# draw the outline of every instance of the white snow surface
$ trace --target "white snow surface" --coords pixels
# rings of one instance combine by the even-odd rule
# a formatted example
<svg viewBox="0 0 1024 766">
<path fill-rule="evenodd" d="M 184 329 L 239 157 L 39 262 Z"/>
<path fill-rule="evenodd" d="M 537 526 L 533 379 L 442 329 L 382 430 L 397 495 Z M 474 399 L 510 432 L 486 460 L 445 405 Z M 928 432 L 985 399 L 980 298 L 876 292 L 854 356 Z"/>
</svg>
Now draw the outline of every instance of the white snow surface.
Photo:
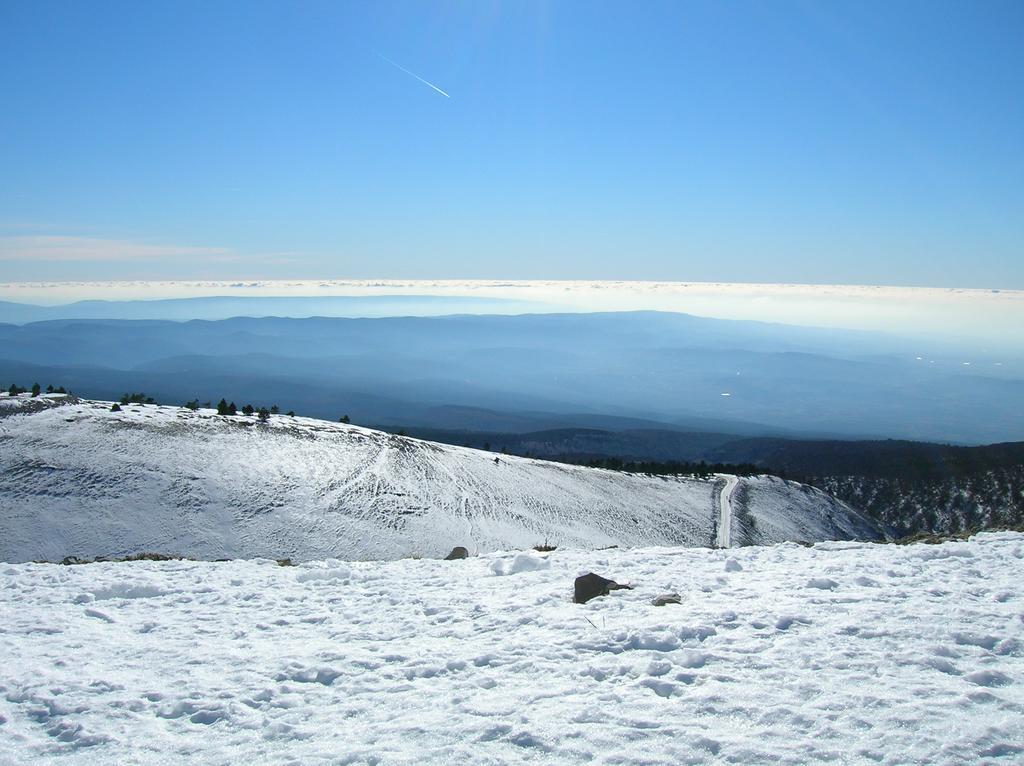
<svg viewBox="0 0 1024 766">
<path fill-rule="evenodd" d="M 720 514 L 720 490 L 725 481 L 651 477 L 508 456 L 437 444 L 353 426 L 274 414 L 267 423 L 246 416 L 223 417 L 210 410 L 132 405 L 111 413 L 109 402 L 77 401 L 45 403 L 21 396 L 19 409 L 6 400 L 0 421 L 0 561 L 22 561 L 125 556 L 143 551 L 200 558 L 391 559 L 412 555 L 443 556 L 457 544 L 476 552 L 535 546 L 540 543 L 581 547 L 673 545 L 709 545 L 715 540 Z M 789 539 L 818 540 L 878 536 L 872 524 L 832 497 L 788 482 L 744 478 L 739 484 L 765 485 L 763 507 L 748 509 L 758 526 L 743 542 L 768 543 Z"/>
<path fill-rule="evenodd" d="M 994 764 L 1024 760 L 1024 534 L 984 533 L 966 542 L 904 546 L 845 542 L 730 549 L 664 548 L 601 551 L 557 550 L 549 554 L 499 553 L 457 561 L 315 562 L 285 568 L 268 561 L 99 563 L 79 566 L 0 564 L 0 764 L 139 763 L 267 764 L 572 763 L 625 764 L 769 763 Z M 570 603 L 573 578 L 590 570 L 635 586 L 580 605 Z M 651 598 L 666 591 L 682 594 L 682 604 L 654 608 Z M 543 567 L 513 565 L 521 556 L 546 560 Z"/>
</svg>

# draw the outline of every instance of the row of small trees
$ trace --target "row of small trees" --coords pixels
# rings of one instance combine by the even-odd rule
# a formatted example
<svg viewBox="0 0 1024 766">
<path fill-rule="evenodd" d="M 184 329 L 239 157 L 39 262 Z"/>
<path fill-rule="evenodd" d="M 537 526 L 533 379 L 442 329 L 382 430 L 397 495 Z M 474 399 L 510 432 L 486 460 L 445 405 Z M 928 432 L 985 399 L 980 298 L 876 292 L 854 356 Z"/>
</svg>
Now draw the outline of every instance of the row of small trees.
<svg viewBox="0 0 1024 766">
<path fill-rule="evenodd" d="M 43 390 L 37 381 L 29 388 L 21 387 L 16 384 L 12 383 L 6 392 L 11 396 L 17 396 L 17 395 L 30 392 L 33 397 L 39 396 Z M 48 385 L 45 390 L 48 394 L 58 393 L 65 394 L 69 393 L 63 386 L 59 387 Z"/>
<path fill-rule="evenodd" d="M 587 466 L 625 472 L 664 476 L 672 476 L 687 475 L 705 479 L 717 473 L 725 473 L 746 476 L 760 475 L 766 472 L 766 468 L 747 463 L 708 463 L 703 460 L 698 462 L 684 461 L 641 461 L 627 460 L 611 457 L 574 460 L 570 459 L 563 461 Z"/>
<path fill-rule="evenodd" d="M 246 404 L 240 408 L 233 402 L 228 402 L 223 397 L 216 406 L 217 414 L 222 415 L 233 415 L 242 414 L 248 416 L 256 415 L 265 422 L 271 414 L 277 414 L 281 411 L 276 404 L 270 407 L 254 407 L 250 404 Z M 141 392 L 124 394 L 119 403 L 110 409 L 118 411 L 122 408 L 118 405 L 139 404 L 157 404 L 156 399 Z M 193 411 L 203 408 L 212 408 L 210 401 L 200 403 L 196 398 L 185 403 L 183 407 Z M 287 416 L 294 416 L 294 411 L 288 411 Z"/>
<path fill-rule="evenodd" d="M 217 414 L 222 415 L 236 415 L 240 413 L 246 416 L 256 415 L 262 422 L 268 420 L 270 415 L 280 413 L 279 407 L 275 404 L 268 408 L 264 406 L 257 408 L 247 403 L 239 409 L 234 402 L 228 402 L 223 397 L 216 406 Z M 127 392 L 111 407 L 111 411 L 121 411 L 122 406 L 131 404 L 148 405 L 154 405 L 158 404 L 154 397 L 147 395 L 143 392 Z M 38 382 L 28 388 L 24 388 L 12 383 L 7 391 L 10 396 L 14 396 L 31 392 L 33 397 L 39 396 L 43 390 Z M 183 406 L 188 409 L 195 411 L 201 408 L 212 408 L 211 401 L 201 403 L 197 398 L 186 402 Z M 63 386 L 57 387 L 47 384 L 46 393 L 70 394 Z M 350 424 L 350 417 L 346 414 L 339 417 L 339 423 Z M 285 415 L 289 417 L 295 417 L 295 411 L 288 411 Z"/>
<path fill-rule="evenodd" d="M 240 410 L 243 415 L 248 416 L 256 415 L 262 421 L 268 421 L 270 414 L 279 414 L 279 407 L 275 404 L 269 408 L 263 407 L 255 408 L 250 404 L 246 404 Z M 228 403 L 223 397 L 218 403 L 216 408 L 219 415 L 237 415 L 239 410 L 234 402 Z M 186 405 L 192 409 L 196 409 L 195 402 L 191 402 Z M 290 417 L 294 417 L 294 411 L 290 411 L 285 414 Z"/>
<path fill-rule="evenodd" d="M 246 416 L 256 415 L 262 421 L 268 420 L 271 414 L 279 414 L 280 410 L 276 404 L 269 408 L 263 407 L 255 408 L 249 403 L 239 409 L 234 402 L 228 402 L 223 397 L 218 403 L 216 407 L 218 415 L 236 415 L 240 412 Z M 200 406 L 196 400 L 184 404 L 188 409 L 196 410 Z M 339 417 L 339 423 L 350 424 L 350 417 L 346 414 Z M 284 414 L 288 417 L 295 417 L 295 411 L 289 411 Z M 209 408 L 211 403 L 207 402 L 201 406 Z"/>
<path fill-rule="evenodd" d="M 124 393 L 119 402 L 121 405 L 134 404 L 157 404 L 156 400 L 142 392 Z"/>
</svg>

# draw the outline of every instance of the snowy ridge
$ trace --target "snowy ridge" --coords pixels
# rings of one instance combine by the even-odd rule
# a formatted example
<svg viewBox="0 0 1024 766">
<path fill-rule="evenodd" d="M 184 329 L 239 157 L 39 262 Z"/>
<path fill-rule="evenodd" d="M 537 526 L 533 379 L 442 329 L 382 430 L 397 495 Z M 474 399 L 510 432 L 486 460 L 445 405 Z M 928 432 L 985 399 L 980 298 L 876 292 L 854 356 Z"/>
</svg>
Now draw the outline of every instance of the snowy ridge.
<svg viewBox="0 0 1024 766">
<path fill-rule="evenodd" d="M 546 763 L 569 764 L 1011 764 L 1024 757 L 1024 600 L 1021 589 L 1024 534 L 988 532 L 965 542 L 902 546 L 843 542 L 718 550 L 673 548 L 487 555 L 463 561 L 317 562 L 282 568 L 269 561 L 108 563 L 66 567 L 36 564 L 1 565 L 4 662 L 0 664 L 0 764 L 67 764 L 130 763 L 473 764 Z M 580 605 L 570 603 L 573 577 L 592 570 L 635 586 Z M 651 597 L 674 590 L 682 604 L 652 607 Z M 511 565 L 525 555 L 535 566 Z"/>
<path fill-rule="evenodd" d="M 254 417 L 223 417 L 210 410 L 134 405 L 111 413 L 110 403 L 72 400 L 43 410 L 23 395 L 0 408 L 0 560 L 59 560 L 66 556 L 122 556 L 143 551 L 185 555 L 204 559 L 264 557 L 374 559 L 443 555 L 458 544 L 473 552 L 528 547 L 541 543 L 590 548 L 610 546 L 710 545 L 717 537 L 724 477 L 709 481 L 642 476 L 513 457 L 426 442 L 347 425 L 274 415 L 264 424 Z M 764 487 L 735 517 L 757 522 L 744 532 L 742 543 L 878 537 L 875 526 L 830 496 L 779 480 L 741 479 L 732 502 L 744 486 Z"/>
</svg>

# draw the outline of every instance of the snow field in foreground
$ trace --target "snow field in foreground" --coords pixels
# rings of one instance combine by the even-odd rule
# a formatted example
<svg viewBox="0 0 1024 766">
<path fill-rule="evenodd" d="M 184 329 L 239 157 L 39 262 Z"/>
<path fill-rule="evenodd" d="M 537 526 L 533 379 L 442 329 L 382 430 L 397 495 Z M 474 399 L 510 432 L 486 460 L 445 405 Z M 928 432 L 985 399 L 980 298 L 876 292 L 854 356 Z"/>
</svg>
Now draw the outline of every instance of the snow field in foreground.
<svg viewBox="0 0 1024 766">
<path fill-rule="evenodd" d="M 1012 762 L 1024 758 L 1024 534 L 988 532 L 967 542 L 910 546 L 834 543 L 714 550 L 685 548 L 497 554 L 460 561 L 320 562 L 285 568 L 268 561 L 111 563 L 68 567 L 32 564 L 0 565 L 0 763 L 38 763 L 585 763 L 963 763 Z M 636 586 L 582 605 L 570 604 L 573 577 L 590 570 Z M 651 607 L 651 597 L 671 590 L 683 595 L 682 605 Z"/>
</svg>

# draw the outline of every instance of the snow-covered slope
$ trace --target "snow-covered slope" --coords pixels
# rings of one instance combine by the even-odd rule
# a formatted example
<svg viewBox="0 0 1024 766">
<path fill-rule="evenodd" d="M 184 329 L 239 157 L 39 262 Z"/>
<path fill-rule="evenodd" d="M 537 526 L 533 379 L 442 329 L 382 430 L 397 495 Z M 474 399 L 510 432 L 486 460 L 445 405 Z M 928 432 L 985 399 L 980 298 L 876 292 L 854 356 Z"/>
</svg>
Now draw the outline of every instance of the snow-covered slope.
<svg viewBox="0 0 1024 766">
<path fill-rule="evenodd" d="M 10 561 L 125 555 L 142 551 L 185 555 L 208 559 L 263 556 L 267 557 L 368 559 L 442 555 L 458 544 L 473 552 L 549 543 L 585 547 L 659 545 L 708 545 L 715 539 L 720 512 L 719 494 L 725 480 L 672 479 L 640 476 L 513 457 L 425 442 L 341 424 L 274 415 L 264 424 L 254 417 L 222 417 L 209 410 L 133 405 L 113 413 L 106 402 L 74 401 L 48 408 L 23 396 L 0 407 L 0 559 Z M 744 536 L 744 543 L 771 543 L 796 535 L 805 540 L 878 536 L 871 524 L 831 497 L 782 483 L 763 504 L 757 495 L 735 515 L 753 514 L 759 520 L 757 530 Z"/>
<path fill-rule="evenodd" d="M 731 546 L 760 544 L 787 540 L 809 542 L 820 540 L 836 540 L 873 537 L 861 515 L 852 513 L 850 508 L 817 488 L 772 476 L 740 478 L 730 501 L 734 509 L 730 539 Z"/>
<path fill-rule="evenodd" d="M 676 548 L 591 551 L 559 549 L 546 558 L 527 552 L 529 567 L 502 553 L 463 561 L 320 562 L 282 568 L 269 561 L 108 563 L 69 567 L 35 564 L 1 565 L 0 764 L 515 764 L 1012 764 L 1024 758 L 1023 534 L 989 532 L 966 542 L 903 546 L 844 542 L 718 550 Z M 590 570 L 636 586 L 578 606 L 569 602 L 574 576 Z M 651 606 L 652 596 L 678 591 L 680 605 Z"/>
</svg>

